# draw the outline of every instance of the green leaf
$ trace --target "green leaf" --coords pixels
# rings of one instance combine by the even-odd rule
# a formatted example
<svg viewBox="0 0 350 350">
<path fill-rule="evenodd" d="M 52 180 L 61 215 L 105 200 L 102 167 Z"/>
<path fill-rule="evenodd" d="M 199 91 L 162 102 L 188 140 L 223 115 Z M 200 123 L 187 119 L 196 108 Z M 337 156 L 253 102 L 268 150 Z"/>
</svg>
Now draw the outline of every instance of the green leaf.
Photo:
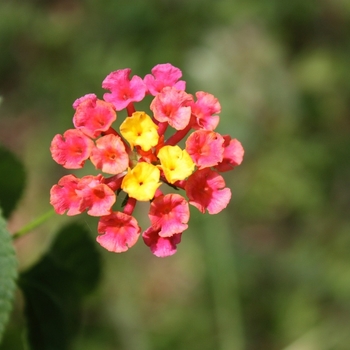
<svg viewBox="0 0 350 350">
<path fill-rule="evenodd" d="M 98 283 L 101 269 L 100 257 L 97 250 L 97 246 L 85 228 L 77 224 L 70 224 L 62 229 L 57 235 L 50 249 L 41 260 L 28 270 L 20 275 L 19 283 L 25 298 L 25 311 L 28 329 L 28 339 L 32 350 L 64 350 L 69 349 L 69 345 L 79 328 L 79 313 L 83 297 L 92 292 Z"/>
<path fill-rule="evenodd" d="M 8 218 L 16 206 L 23 192 L 25 185 L 25 170 L 23 164 L 18 160 L 16 156 L 4 147 L 0 145 L 0 205 L 3 210 L 3 214 L 5 218 Z"/>
<path fill-rule="evenodd" d="M 12 242 L 11 235 L 6 229 L 6 222 L 2 216 L 0 211 L 0 344 L 2 338 L 5 327 L 8 320 L 9 316 L 12 306 L 12 302 L 16 286 L 17 270 L 17 260 Z"/>
</svg>

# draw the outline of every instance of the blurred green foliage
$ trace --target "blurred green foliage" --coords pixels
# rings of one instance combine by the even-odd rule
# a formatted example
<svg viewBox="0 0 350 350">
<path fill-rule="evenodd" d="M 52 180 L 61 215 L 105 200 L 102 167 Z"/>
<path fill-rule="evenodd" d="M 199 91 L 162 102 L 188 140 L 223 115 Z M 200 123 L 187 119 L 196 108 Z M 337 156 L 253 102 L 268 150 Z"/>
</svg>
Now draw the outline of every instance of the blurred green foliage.
<svg viewBox="0 0 350 350">
<path fill-rule="evenodd" d="M 25 171 L 22 163 L 7 149 L 0 145 L 0 174 L 6 174 L 6 172 L 10 172 L 10 176 L 2 176 L 0 179 L 0 207 L 2 211 L 3 218 L 8 218 L 15 208 L 19 200 L 23 193 L 26 184 Z"/>
<path fill-rule="evenodd" d="M 0 344 L 3 337 L 4 331 L 8 322 L 11 311 L 16 287 L 17 271 L 17 260 L 10 233 L 6 230 L 6 222 L 0 211 L 0 264 L 1 268 L 0 273 Z"/>
<path fill-rule="evenodd" d="M 350 6 L 348 0 L 298 0 L 287 2 L 276 0 L 208 0 L 92 1 L 3 0 L 0 5 L 0 94 L 3 99 L 0 109 L 0 141 L 15 151 L 26 163 L 30 177 L 29 188 L 16 218 L 35 212 L 34 204 L 46 208 L 49 190 L 62 174 L 50 158 L 48 147 L 53 136 L 71 127 L 73 100 L 92 91 L 102 96 L 101 81 L 112 70 L 129 67 L 141 77 L 158 63 L 170 62 L 183 70 L 189 93 L 204 89 L 218 97 L 222 105 L 220 132 L 228 133 L 242 141 L 246 151 L 244 163 L 225 179 L 234 194 L 229 209 L 215 217 L 201 216 L 193 209 L 190 225 L 175 256 L 164 260 L 154 258 L 141 243 L 125 254 L 116 255 L 102 251 L 106 269 L 100 289 L 90 301 L 85 312 L 84 323 L 74 349 L 156 349 L 295 350 L 348 350 L 350 342 L 350 134 Z M 19 307 L 15 309 L 9 331 L 14 340 L 24 328 Z M 26 244 L 34 250 L 32 242 L 39 243 L 39 253 L 44 247 L 32 237 L 26 237 Z M 97 222 L 84 218 L 95 236 Z M 18 246 L 18 254 L 25 262 L 23 246 Z M 140 207 L 139 216 L 146 215 Z"/>
<path fill-rule="evenodd" d="M 100 257 L 97 251 L 97 247 L 92 240 L 86 227 L 73 223 L 64 227 L 58 232 L 52 245 L 49 250 L 38 263 L 20 275 L 19 285 L 24 295 L 28 337 L 31 350 L 45 350 L 50 349 L 65 350 L 70 348 L 71 339 L 80 329 L 79 314 L 82 302 L 82 298 L 94 290 L 98 284 L 101 271 Z"/>
</svg>

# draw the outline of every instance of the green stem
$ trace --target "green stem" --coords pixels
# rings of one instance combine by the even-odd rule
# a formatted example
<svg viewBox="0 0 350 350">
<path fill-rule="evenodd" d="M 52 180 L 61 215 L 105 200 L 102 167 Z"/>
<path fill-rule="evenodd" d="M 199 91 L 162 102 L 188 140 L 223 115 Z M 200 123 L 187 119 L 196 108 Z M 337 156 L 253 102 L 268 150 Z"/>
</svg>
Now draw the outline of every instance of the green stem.
<svg viewBox="0 0 350 350">
<path fill-rule="evenodd" d="M 16 232 L 12 235 L 13 240 L 15 240 L 25 235 L 34 229 L 39 226 L 43 223 L 55 213 L 54 209 L 51 209 L 51 210 L 47 212 L 41 216 L 35 219 L 31 222 L 22 227 L 21 229 Z"/>
</svg>

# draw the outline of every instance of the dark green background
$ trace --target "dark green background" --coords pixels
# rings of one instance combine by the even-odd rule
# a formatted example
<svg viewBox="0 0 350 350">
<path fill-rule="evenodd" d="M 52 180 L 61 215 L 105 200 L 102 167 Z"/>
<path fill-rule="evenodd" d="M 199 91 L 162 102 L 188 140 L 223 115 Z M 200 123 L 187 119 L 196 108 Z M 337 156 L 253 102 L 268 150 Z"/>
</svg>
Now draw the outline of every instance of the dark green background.
<svg viewBox="0 0 350 350">
<path fill-rule="evenodd" d="M 239 138 L 247 152 L 242 166 L 224 176 L 234 196 L 227 210 L 215 216 L 201 215 L 193 209 L 189 229 L 185 232 L 177 254 L 169 259 L 155 259 L 141 240 L 127 254 L 115 255 L 100 249 L 104 263 L 104 274 L 99 289 L 85 304 L 82 316 L 82 326 L 73 348 L 88 350 L 100 349 L 151 350 L 175 349 L 222 350 L 348 350 L 350 342 L 350 68 L 350 4 L 348 0 L 236 0 L 149 0 L 13 1 L 1 0 L 0 8 L 0 141 L 18 155 L 25 163 L 28 173 L 28 186 L 16 213 L 11 218 L 10 229 L 14 231 L 49 209 L 49 189 L 66 171 L 52 161 L 49 151 L 51 137 L 72 127 L 72 101 L 91 91 L 102 97 L 101 81 L 113 70 L 130 67 L 134 73 L 144 77 L 155 64 L 169 62 L 183 70 L 188 92 L 207 91 L 218 97 L 222 105 L 221 122 L 217 131 Z M 56 216 L 36 232 L 15 243 L 22 270 L 30 266 L 44 253 L 52 240 L 54 229 L 70 219 Z M 8 331 L 18 340 L 26 334 L 22 314 L 23 302 L 19 293 Z M 141 206 L 136 213 L 143 228 L 147 227 L 147 206 Z M 82 222 L 89 227 L 92 236 L 96 235 L 96 220 L 83 216 Z M 3 171 L 0 176 L 13 176 Z M 9 335 L 7 349 L 11 348 Z"/>
</svg>

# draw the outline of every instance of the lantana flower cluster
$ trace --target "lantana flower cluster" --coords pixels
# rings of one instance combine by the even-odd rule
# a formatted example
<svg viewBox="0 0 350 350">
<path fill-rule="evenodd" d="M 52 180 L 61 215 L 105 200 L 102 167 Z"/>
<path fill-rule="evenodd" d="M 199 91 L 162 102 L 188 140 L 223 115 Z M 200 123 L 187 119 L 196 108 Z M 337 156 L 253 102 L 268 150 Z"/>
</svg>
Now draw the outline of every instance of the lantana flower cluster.
<svg viewBox="0 0 350 350">
<path fill-rule="evenodd" d="M 50 190 L 50 202 L 58 214 L 77 215 L 86 211 L 88 215 L 99 217 L 97 242 L 110 252 L 125 252 L 136 243 L 141 235 L 144 242 L 157 257 L 166 257 L 175 253 L 183 232 L 187 229 L 190 215 L 189 204 L 195 206 L 201 213 L 217 214 L 227 206 L 231 198 L 231 192 L 220 173 L 232 170 L 242 162 L 244 151 L 240 141 L 214 131 L 219 124 L 220 102 L 211 94 L 200 90 L 193 96 L 185 91 L 186 81 L 180 80 L 183 74 L 179 69 L 168 63 L 156 65 L 143 79 L 135 74 L 130 78 L 131 68 L 123 69 L 112 72 L 102 81 L 102 87 L 107 91 L 100 100 L 93 92 L 74 101 L 73 128 L 53 137 L 50 149 L 53 159 L 67 169 L 80 169 L 89 160 L 100 173 L 96 175 L 87 175 L 80 178 L 72 174 L 63 176 Z M 138 201 L 150 203 L 148 214 L 150 225 L 143 233 L 133 213 Z M 151 96 L 150 112 L 135 110 L 135 103 Z M 127 110 L 127 116 L 117 130 L 113 125 L 117 119 L 117 112 Z M 123 203 L 119 211 L 114 209 L 116 202 L 121 196 Z M 165 193 L 165 188 L 170 189 L 175 193 Z M 186 198 L 179 194 L 180 190 L 185 193 Z M 177 145 L 183 140 L 183 148 Z"/>
</svg>

